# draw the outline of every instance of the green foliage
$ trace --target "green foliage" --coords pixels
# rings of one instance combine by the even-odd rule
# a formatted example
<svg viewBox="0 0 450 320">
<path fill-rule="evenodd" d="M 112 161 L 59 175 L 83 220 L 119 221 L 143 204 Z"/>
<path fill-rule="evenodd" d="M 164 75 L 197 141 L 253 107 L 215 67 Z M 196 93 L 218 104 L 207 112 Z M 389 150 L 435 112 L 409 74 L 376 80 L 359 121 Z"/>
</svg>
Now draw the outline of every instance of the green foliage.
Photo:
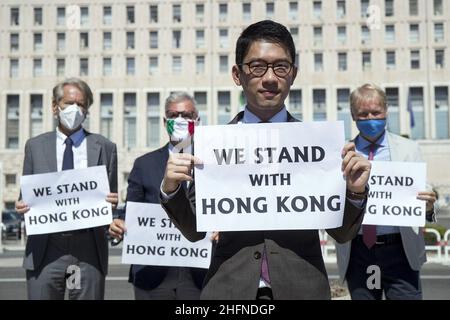
<svg viewBox="0 0 450 320">
<path fill-rule="evenodd" d="M 425 227 L 426 228 L 431 228 L 437 230 L 441 236 L 441 240 L 443 240 L 443 237 L 447 229 L 445 226 L 437 224 L 427 223 Z M 432 233 L 424 233 L 425 244 L 428 245 L 436 245 L 436 236 Z"/>
</svg>

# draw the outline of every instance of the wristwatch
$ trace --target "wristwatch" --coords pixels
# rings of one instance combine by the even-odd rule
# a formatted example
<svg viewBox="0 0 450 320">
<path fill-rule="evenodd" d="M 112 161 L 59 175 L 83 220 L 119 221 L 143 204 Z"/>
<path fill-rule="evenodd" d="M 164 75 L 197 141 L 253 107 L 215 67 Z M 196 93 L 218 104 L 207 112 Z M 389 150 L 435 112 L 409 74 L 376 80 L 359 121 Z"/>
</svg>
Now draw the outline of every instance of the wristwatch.
<svg viewBox="0 0 450 320">
<path fill-rule="evenodd" d="M 351 200 L 364 200 L 366 199 L 368 195 L 369 189 L 368 185 L 366 185 L 365 188 L 364 192 L 360 193 L 353 192 L 348 189 L 346 191 L 346 197 Z"/>
</svg>

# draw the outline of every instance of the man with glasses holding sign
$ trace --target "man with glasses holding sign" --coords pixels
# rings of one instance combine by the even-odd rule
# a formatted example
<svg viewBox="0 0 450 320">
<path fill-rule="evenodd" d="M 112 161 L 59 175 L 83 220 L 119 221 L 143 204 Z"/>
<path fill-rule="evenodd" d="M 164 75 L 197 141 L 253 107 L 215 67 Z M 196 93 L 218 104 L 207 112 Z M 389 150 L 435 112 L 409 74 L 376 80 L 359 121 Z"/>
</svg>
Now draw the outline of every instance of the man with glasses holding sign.
<svg viewBox="0 0 450 320">
<path fill-rule="evenodd" d="M 281 230 L 271 231 L 269 224 L 266 231 L 242 231 L 220 232 L 201 296 L 204 299 L 330 299 L 330 289 L 321 251 L 318 230 Z M 287 112 L 284 102 L 297 75 L 297 67 L 295 63 L 295 46 L 290 33 L 282 24 L 267 20 L 250 25 L 241 33 L 236 45 L 236 63 L 232 69 L 232 76 L 236 85 L 242 86 L 247 102 L 245 110 L 239 113 L 230 123 L 291 122 L 298 121 Z M 185 236 L 192 241 L 196 241 L 204 237 L 205 232 L 197 232 L 195 212 L 195 189 L 192 182 L 186 194 L 179 185 L 186 181 L 193 182 L 191 171 L 192 164 L 199 164 L 201 160 L 189 155 L 169 156 L 165 175 L 161 188 L 161 199 L 165 210 Z M 366 186 L 370 172 L 370 163 L 354 152 L 354 144 L 350 143 L 346 145 L 342 151 L 342 170 L 347 182 L 347 200 L 345 206 L 343 223 L 341 227 L 327 230 L 338 242 L 348 241 L 356 235 L 362 221 L 367 192 Z"/>
</svg>

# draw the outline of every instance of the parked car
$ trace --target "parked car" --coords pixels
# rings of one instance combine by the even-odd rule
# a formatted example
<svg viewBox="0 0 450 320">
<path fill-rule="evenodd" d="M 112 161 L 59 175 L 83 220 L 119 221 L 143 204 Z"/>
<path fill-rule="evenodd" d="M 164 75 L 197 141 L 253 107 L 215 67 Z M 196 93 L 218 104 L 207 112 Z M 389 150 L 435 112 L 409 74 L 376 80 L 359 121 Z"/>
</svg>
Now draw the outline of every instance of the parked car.
<svg viewBox="0 0 450 320">
<path fill-rule="evenodd" d="M 21 226 L 22 218 L 19 214 L 14 211 L 16 210 L 10 210 L 6 211 L 2 211 L 2 238 L 5 239 L 12 238 L 16 239 L 20 239 L 21 237 Z"/>
</svg>

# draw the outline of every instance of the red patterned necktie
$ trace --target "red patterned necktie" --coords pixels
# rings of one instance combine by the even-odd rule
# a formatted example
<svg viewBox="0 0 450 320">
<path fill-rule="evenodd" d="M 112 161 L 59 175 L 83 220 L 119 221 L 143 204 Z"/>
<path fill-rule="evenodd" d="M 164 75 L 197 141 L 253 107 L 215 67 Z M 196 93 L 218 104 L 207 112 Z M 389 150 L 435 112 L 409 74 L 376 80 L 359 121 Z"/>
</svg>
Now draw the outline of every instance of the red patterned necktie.
<svg viewBox="0 0 450 320">
<path fill-rule="evenodd" d="M 363 241 L 368 248 L 369 250 L 376 242 L 376 225 L 364 225 L 362 226 L 363 236 Z M 376 143 L 372 143 L 369 148 L 368 160 L 373 160 L 374 158 L 374 154 L 377 147 Z"/>
</svg>

